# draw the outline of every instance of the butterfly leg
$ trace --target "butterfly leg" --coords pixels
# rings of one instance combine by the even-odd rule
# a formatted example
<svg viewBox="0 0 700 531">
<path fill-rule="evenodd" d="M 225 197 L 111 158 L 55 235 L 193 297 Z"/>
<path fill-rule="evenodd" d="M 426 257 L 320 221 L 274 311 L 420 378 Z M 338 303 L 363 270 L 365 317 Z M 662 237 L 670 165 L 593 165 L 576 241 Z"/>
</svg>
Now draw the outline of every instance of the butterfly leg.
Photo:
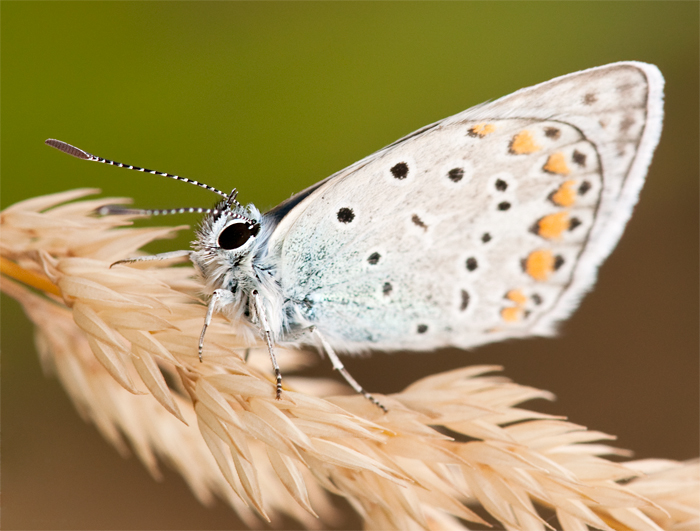
<svg viewBox="0 0 700 531">
<path fill-rule="evenodd" d="M 204 323 L 200 336 L 198 348 L 198 354 L 200 362 L 203 362 L 203 353 L 204 339 L 206 331 L 211 322 L 214 313 L 220 305 L 226 306 L 228 304 L 233 304 L 234 300 L 233 295 L 230 291 L 222 289 L 216 289 L 213 293 L 209 303 Z"/>
<path fill-rule="evenodd" d="M 119 264 L 126 264 L 139 262 L 167 260 L 177 258 L 189 258 L 192 252 L 187 250 L 179 250 L 170 252 L 127 259 L 119 260 L 111 264 L 110 268 Z"/>
<path fill-rule="evenodd" d="M 339 358 L 330 345 L 315 326 L 312 331 L 320 340 L 323 348 L 331 361 L 333 368 L 339 372 L 350 386 L 358 393 L 362 395 L 367 399 L 385 412 L 388 412 L 387 408 L 366 391 L 362 387 L 348 372 Z"/>
<path fill-rule="evenodd" d="M 272 339 L 272 333 L 267 320 L 261 298 L 257 290 L 253 290 L 252 293 L 256 312 L 266 340 L 276 380 L 276 399 L 280 400 L 282 391 L 282 377 L 280 369 L 275 356 Z"/>
</svg>

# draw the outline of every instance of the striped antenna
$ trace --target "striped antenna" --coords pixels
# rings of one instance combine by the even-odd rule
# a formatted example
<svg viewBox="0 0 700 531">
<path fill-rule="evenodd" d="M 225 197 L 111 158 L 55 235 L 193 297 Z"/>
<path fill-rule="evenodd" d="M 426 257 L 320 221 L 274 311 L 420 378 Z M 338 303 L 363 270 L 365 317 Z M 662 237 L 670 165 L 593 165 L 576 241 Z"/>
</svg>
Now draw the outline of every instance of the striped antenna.
<svg viewBox="0 0 700 531">
<path fill-rule="evenodd" d="M 229 200 L 229 195 L 213 187 L 200 182 L 183 177 L 163 172 L 160 172 L 121 163 L 93 155 L 76 147 L 59 140 L 53 139 L 47 139 L 44 143 L 74 157 L 84 160 L 93 161 L 155 175 L 159 175 L 195 185 L 215 193 Z M 190 211 L 187 209 L 182 209 L 184 213 Z M 154 211 L 147 211 L 156 215 Z M 166 211 L 161 211 L 161 213 L 166 213 Z"/>
<path fill-rule="evenodd" d="M 196 207 L 189 207 L 166 209 L 143 209 L 127 208 L 116 205 L 105 205 L 96 210 L 96 214 L 103 216 L 111 215 L 148 216 L 156 216 L 193 213 L 202 214 L 212 214 L 217 215 L 223 213 L 223 211 L 216 209 Z"/>
</svg>

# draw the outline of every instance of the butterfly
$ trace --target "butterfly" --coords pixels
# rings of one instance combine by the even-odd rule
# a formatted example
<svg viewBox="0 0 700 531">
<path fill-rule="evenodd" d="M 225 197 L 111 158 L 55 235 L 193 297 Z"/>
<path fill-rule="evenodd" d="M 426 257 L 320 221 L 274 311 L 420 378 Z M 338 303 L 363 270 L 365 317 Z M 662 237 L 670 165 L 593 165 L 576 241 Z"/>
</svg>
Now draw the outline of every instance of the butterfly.
<svg viewBox="0 0 700 531">
<path fill-rule="evenodd" d="M 568 317 L 595 281 L 597 269 L 617 243 L 633 210 L 662 130 L 664 78 L 655 66 L 638 62 L 619 62 L 562 76 L 465 111 L 422 128 L 299 193 L 264 214 L 253 205 L 239 204 L 235 188 L 230 195 L 207 185 L 178 176 L 114 162 L 50 138 L 46 143 L 76 157 L 184 180 L 219 194 L 223 198 L 213 209 L 144 210 L 104 207 L 102 214 L 167 214 L 183 212 L 205 213 L 192 249 L 124 260 L 120 263 L 188 256 L 212 293 L 198 348 L 201 360 L 206 329 L 216 311 L 261 333 L 267 344 L 276 377 L 276 397 L 282 396 L 282 378 L 274 353 L 275 345 L 315 345 L 327 353 L 334 366 L 354 389 L 385 410 L 345 369 L 336 353 L 353 354 L 369 350 L 404 350 L 427 351 L 450 346 L 464 349 L 513 337 L 552 335 L 558 322 Z"/>
</svg>

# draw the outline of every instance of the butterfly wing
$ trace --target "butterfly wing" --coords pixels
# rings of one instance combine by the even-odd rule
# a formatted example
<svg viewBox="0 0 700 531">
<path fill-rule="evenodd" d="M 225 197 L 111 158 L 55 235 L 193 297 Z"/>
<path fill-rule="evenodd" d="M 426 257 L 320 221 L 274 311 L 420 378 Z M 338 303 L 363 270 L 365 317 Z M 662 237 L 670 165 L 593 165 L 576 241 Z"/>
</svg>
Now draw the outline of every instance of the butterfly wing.
<svg viewBox="0 0 700 531">
<path fill-rule="evenodd" d="M 468 347 L 512 337 L 551 334 L 557 321 L 566 318 L 595 279 L 597 268 L 617 243 L 636 201 L 661 130 L 664 80 L 656 67 L 641 63 L 617 63 L 564 76 L 474 108 L 421 129 L 318 184 L 275 211 L 279 222 L 269 242 L 278 255 L 278 279 L 293 318 L 317 326 L 333 347 L 346 353 L 368 349 L 431 349 L 444 346 Z"/>
</svg>

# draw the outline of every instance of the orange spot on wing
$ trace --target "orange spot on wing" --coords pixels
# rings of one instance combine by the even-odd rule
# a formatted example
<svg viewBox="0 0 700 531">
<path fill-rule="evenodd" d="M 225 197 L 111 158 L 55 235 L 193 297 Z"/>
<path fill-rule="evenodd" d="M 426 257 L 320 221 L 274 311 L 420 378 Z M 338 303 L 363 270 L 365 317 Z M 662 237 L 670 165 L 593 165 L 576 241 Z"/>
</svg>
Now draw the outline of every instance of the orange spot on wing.
<svg viewBox="0 0 700 531">
<path fill-rule="evenodd" d="M 510 151 L 514 154 L 526 154 L 533 153 L 540 150 L 541 146 L 536 143 L 531 132 L 526 130 L 524 130 L 514 136 L 510 144 Z"/>
<path fill-rule="evenodd" d="M 540 219 L 538 223 L 538 229 L 537 234 L 542 237 L 548 239 L 558 239 L 564 231 L 568 229 L 570 225 L 569 216 L 567 212 L 559 212 L 548 215 Z"/>
<path fill-rule="evenodd" d="M 494 132 L 496 128 L 495 125 L 491 124 L 484 123 L 480 123 L 470 128 L 469 132 L 472 136 L 476 136 L 483 137 Z"/>
<path fill-rule="evenodd" d="M 522 308 L 515 306 L 517 307 L 506 307 L 501 310 L 501 316 L 504 321 L 509 322 L 515 322 L 520 320 L 522 316 L 523 312 Z"/>
<path fill-rule="evenodd" d="M 506 298 L 519 305 L 523 305 L 527 302 L 527 298 L 521 290 L 515 289 L 510 291 L 506 294 Z"/>
<path fill-rule="evenodd" d="M 525 261 L 525 272 L 537 281 L 545 281 L 554 270 L 555 263 L 555 259 L 551 251 L 547 250 L 537 250 L 529 254 Z"/>
<path fill-rule="evenodd" d="M 543 167 L 543 170 L 549 173 L 557 174 L 562 175 L 567 175 L 571 172 L 566 162 L 565 155 L 561 152 L 556 152 L 549 157 L 546 163 Z"/>
<path fill-rule="evenodd" d="M 528 299 L 526 295 L 520 289 L 514 289 L 507 292 L 505 298 L 515 303 L 515 306 L 502 308 L 500 314 L 502 319 L 507 322 L 513 322 L 520 321 L 526 315 L 525 312 L 524 307 Z"/>
<path fill-rule="evenodd" d="M 570 180 L 564 182 L 557 191 L 552 194 L 550 198 L 555 204 L 560 206 L 567 207 L 571 206 L 574 204 L 576 197 L 576 192 L 573 187 L 576 181 Z"/>
</svg>

